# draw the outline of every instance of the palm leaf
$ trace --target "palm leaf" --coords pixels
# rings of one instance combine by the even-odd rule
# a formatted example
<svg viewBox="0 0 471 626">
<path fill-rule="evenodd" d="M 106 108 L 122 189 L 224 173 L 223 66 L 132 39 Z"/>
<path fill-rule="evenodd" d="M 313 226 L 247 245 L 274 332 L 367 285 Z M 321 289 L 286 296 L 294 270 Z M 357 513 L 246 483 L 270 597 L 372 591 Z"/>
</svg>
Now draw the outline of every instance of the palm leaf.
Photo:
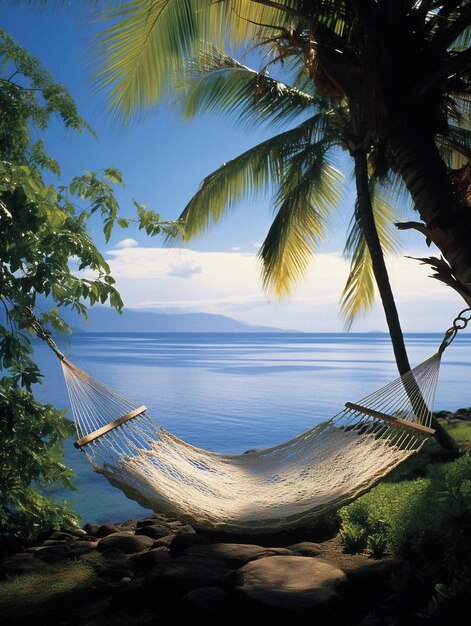
<svg viewBox="0 0 471 626">
<path fill-rule="evenodd" d="M 328 227 L 331 213 L 340 203 L 343 197 L 343 175 L 329 162 L 326 152 L 329 148 L 329 144 L 319 143 L 308 146 L 291 158 L 286 174 L 281 182 L 275 205 L 279 209 L 259 252 L 262 265 L 262 275 L 264 288 L 273 290 L 276 296 L 287 296 L 306 271 Z"/>
<path fill-rule="evenodd" d="M 188 119 L 199 113 L 208 111 L 233 115 L 237 122 L 244 122 L 258 125 L 261 121 L 288 124 L 310 109 L 315 109 L 319 103 L 319 99 L 243 65 L 214 46 L 208 46 L 198 57 L 189 63 L 186 72 L 182 72 L 179 80 L 177 101 L 182 107 L 184 116 Z"/>
<path fill-rule="evenodd" d="M 373 304 L 375 295 L 375 282 L 372 261 L 357 213 L 357 207 L 351 221 L 344 252 L 344 256 L 351 259 L 350 272 L 345 286 L 341 296 L 341 309 L 340 313 L 346 329 L 350 329 L 357 316 L 370 310 Z M 383 252 L 387 254 L 396 253 L 401 245 L 394 224 L 402 218 L 392 205 L 385 189 L 380 184 L 370 183 L 370 192 L 376 227 Z"/>
<path fill-rule="evenodd" d="M 322 131 L 316 125 L 322 126 L 322 116 L 316 115 L 294 128 L 279 134 L 261 143 L 221 166 L 203 180 L 198 191 L 189 202 L 179 218 L 185 225 L 184 241 L 186 241 L 204 232 L 211 224 L 219 222 L 230 208 L 243 199 L 251 199 L 258 193 L 267 192 L 281 184 L 290 158 L 312 143 Z"/>
</svg>

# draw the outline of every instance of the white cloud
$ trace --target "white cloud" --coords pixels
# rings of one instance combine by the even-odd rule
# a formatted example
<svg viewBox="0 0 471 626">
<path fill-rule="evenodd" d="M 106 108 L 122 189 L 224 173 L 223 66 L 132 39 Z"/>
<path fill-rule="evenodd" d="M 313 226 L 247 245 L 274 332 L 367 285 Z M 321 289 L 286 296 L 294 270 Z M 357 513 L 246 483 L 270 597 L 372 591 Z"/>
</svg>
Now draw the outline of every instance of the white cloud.
<svg viewBox="0 0 471 626">
<path fill-rule="evenodd" d="M 234 252 L 237 252 L 241 251 L 241 247 L 239 246 L 235 246 L 230 249 Z"/>
<path fill-rule="evenodd" d="M 305 278 L 287 301 L 279 301 L 262 290 L 259 263 L 255 255 L 241 252 L 200 252 L 179 248 L 144 248 L 136 246 L 116 249 L 109 252 L 111 269 L 127 306 L 133 308 L 167 308 L 225 314 L 249 323 L 315 332 L 342 331 L 342 323 L 339 317 L 339 298 L 349 272 L 349 265 L 340 253 L 322 253 L 317 255 Z M 459 298 L 450 290 L 428 277 L 429 270 L 414 260 L 399 256 L 387 259 L 391 282 L 405 331 L 437 331 L 443 328 L 461 305 Z M 386 330 L 383 311 L 377 303 L 372 312 L 354 324 L 353 330 L 360 332 Z M 418 256 L 416 251 L 407 251 L 412 256 Z"/>
<path fill-rule="evenodd" d="M 120 241 L 116 244 L 116 248 L 121 249 L 136 247 L 139 245 L 137 241 L 131 238 L 127 238 Z"/>
</svg>

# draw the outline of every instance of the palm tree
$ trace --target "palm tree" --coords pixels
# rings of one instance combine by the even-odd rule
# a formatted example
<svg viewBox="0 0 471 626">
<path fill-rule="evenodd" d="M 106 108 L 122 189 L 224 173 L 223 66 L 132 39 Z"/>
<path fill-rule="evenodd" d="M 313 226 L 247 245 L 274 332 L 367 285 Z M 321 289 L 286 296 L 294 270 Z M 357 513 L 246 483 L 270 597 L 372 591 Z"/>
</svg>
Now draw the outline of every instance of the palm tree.
<svg viewBox="0 0 471 626">
<path fill-rule="evenodd" d="M 336 146 L 347 146 L 354 160 L 357 202 L 346 246 L 352 257 L 351 271 L 343 295 L 342 311 L 349 326 L 360 308 L 366 309 L 371 305 L 373 293 L 373 276 L 380 294 L 399 371 L 403 375 L 410 369 L 398 315 L 383 255 L 383 248 L 392 251 L 397 243 L 391 230 L 394 221 L 391 208 L 378 192 L 382 189 L 369 176 L 366 151 L 352 140 L 354 127 L 349 110 L 327 106 L 324 100 L 302 91 L 295 85 L 287 85 L 249 69 L 222 52 L 208 46 L 208 50 L 192 63 L 181 81 L 185 88 L 180 98 L 186 118 L 207 110 L 236 114 L 239 122 L 259 123 L 263 120 L 278 124 L 284 120 L 293 121 L 300 113 L 310 116 L 299 125 L 275 136 L 223 165 L 207 177 L 180 216 L 185 223 L 184 238 L 188 240 L 204 231 L 210 223 L 219 221 L 233 204 L 254 192 L 266 190 L 272 186 L 276 188 L 274 203 L 278 212 L 259 253 L 263 264 L 265 286 L 273 286 L 276 293 L 283 296 L 303 273 L 312 254 L 323 235 L 329 212 L 341 196 L 338 186 L 342 179 L 332 176 L 331 153 Z M 446 448 L 456 448 L 453 441 L 437 423 L 437 440 Z M 326 174 L 328 187 L 324 187 Z"/>
<path fill-rule="evenodd" d="M 171 88 L 184 60 L 198 55 L 205 39 L 223 47 L 227 38 L 235 45 L 254 39 L 282 62 L 293 56 L 303 58 L 305 73 L 315 85 L 316 93 L 347 103 L 357 122 L 356 142 L 368 154 L 373 145 L 386 144 L 393 167 L 401 174 L 424 223 L 419 229 L 439 247 L 445 260 L 441 262 L 440 276 L 471 304 L 471 245 L 467 236 L 471 222 L 471 214 L 456 195 L 445 164 L 437 147 L 437 135 L 447 138 L 454 136 L 449 115 L 461 120 L 470 111 L 470 33 L 471 6 L 468 0 L 274 0 L 227 0 L 219 2 L 208 0 L 149 0 L 141 3 L 127 3 L 104 14 L 117 20 L 98 37 L 99 54 L 97 70 L 99 87 L 108 89 L 111 108 L 124 120 L 160 101 Z M 470 131 L 461 125 L 459 140 L 469 153 Z"/>
</svg>

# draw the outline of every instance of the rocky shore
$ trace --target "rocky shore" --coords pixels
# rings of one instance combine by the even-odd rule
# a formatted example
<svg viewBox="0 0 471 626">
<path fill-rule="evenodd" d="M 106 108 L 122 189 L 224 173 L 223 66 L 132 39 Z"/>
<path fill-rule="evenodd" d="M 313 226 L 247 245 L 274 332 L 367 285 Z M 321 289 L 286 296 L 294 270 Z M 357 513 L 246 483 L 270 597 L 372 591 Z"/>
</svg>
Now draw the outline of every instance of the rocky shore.
<svg viewBox="0 0 471 626">
<path fill-rule="evenodd" d="M 156 514 L 145 519 L 128 521 L 118 524 L 89 524 L 71 532 L 52 532 L 43 536 L 38 544 L 6 558 L 0 564 L 1 571 L 6 575 L 36 572 L 46 573 L 57 564 L 72 559 L 85 559 L 95 553 L 94 568 L 109 589 L 127 597 L 128 601 L 140 606 L 153 606 L 164 624 L 213 624 L 253 623 L 275 617 L 288 617 L 291 624 L 303 624 L 321 616 L 339 619 L 347 612 L 351 615 L 353 599 L 357 611 L 361 592 L 361 604 L 370 602 L 378 588 L 385 585 L 391 572 L 398 564 L 397 559 L 389 557 L 376 561 L 365 555 L 345 555 L 335 538 L 320 543 L 307 540 L 292 542 L 294 535 L 264 536 L 248 544 L 233 537 L 222 538 L 198 533 L 193 527 L 178 520 Z M 375 581 L 365 589 L 365 579 Z"/>
<path fill-rule="evenodd" d="M 359 624 L 361 616 L 382 602 L 392 573 L 402 562 L 389 554 L 377 560 L 365 554 L 346 555 L 337 537 L 308 529 L 271 535 L 255 536 L 220 535 L 198 531 L 183 521 L 157 513 L 144 519 L 132 519 L 119 523 L 98 524 L 88 523 L 81 530 L 44 532 L 33 546 L 10 549 L 10 554 L 0 561 L 0 578 L 32 573 L 51 575 L 64 563 L 81 562 L 90 567 L 99 583 L 83 590 L 83 596 L 63 600 L 55 613 L 57 621 L 47 612 L 34 618 L 35 626 L 59 624 L 101 624 L 101 615 L 118 601 L 137 614 L 145 609 L 151 617 L 146 621 L 133 621 L 132 625 L 252 624 L 275 619 L 287 619 L 291 625 L 333 622 L 340 624 Z M 471 420 L 471 409 L 460 409 L 454 413 L 442 411 L 435 416 L 450 423 Z M 16 607 L 12 608 L 5 624 L 18 624 Z M 87 621 L 87 610 L 98 614 L 100 621 Z"/>
</svg>

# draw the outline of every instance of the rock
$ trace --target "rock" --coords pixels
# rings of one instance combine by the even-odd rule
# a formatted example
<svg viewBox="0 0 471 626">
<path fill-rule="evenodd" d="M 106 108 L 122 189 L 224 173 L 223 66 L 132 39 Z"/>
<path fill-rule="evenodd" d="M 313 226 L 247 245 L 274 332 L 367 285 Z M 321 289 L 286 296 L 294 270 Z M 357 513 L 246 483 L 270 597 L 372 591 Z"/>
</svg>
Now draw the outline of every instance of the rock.
<svg viewBox="0 0 471 626">
<path fill-rule="evenodd" d="M 65 541 L 65 539 L 47 539 L 41 543 L 42 546 L 69 546 L 73 542 L 69 541 Z"/>
<path fill-rule="evenodd" d="M 101 552 L 103 558 L 109 561 L 123 561 L 127 560 L 128 556 L 123 550 L 116 548 L 112 547 L 106 549 Z"/>
<path fill-rule="evenodd" d="M 176 534 L 173 539 L 170 545 L 170 554 L 175 557 L 184 554 L 189 548 L 198 545 L 208 544 L 208 540 L 204 537 L 195 533 L 183 533 L 181 534 Z"/>
<path fill-rule="evenodd" d="M 40 559 L 33 558 L 33 553 L 19 553 L 8 557 L 0 562 L 0 571 L 2 575 L 15 575 L 38 572 L 42 572 L 48 568 L 48 564 Z"/>
<path fill-rule="evenodd" d="M 128 554 L 140 552 L 150 548 L 154 542 L 150 537 L 144 536 L 137 536 L 124 531 L 109 535 L 103 538 L 98 542 L 97 549 L 101 552 L 109 548 L 116 548 Z"/>
<path fill-rule="evenodd" d="M 136 572 L 147 572 L 154 568 L 158 563 L 167 561 L 171 559 L 168 549 L 164 547 L 158 547 L 145 552 L 133 555 L 130 559 L 132 569 Z"/>
<path fill-rule="evenodd" d="M 133 579 L 134 574 L 130 568 L 120 564 L 115 566 L 108 564 L 104 566 L 97 569 L 96 571 L 99 576 L 106 578 L 114 582 L 118 582 L 124 578 L 128 578 Z"/>
<path fill-rule="evenodd" d="M 119 580 L 119 585 L 123 587 L 126 586 L 127 586 L 131 583 L 132 579 L 131 577 L 127 576 L 126 576 Z"/>
<path fill-rule="evenodd" d="M 155 525 L 150 525 L 138 528 L 136 531 L 136 536 L 140 536 L 142 535 L 147 536 L 151 538 L 156 539 L 163 537 L 168 536 L 169 532 L 169 527 L 159 524 L 153 524 Z"/>
<path fill-rule="evenodd" d="M 67 532 L 78 539 L 82 539 L 84 535 L 88 534 L 83 529 L 79 528 L 76 528 L 69 531 Z"/>
<path fill-rule="evenodd" d="M 196 533 L 195 529 L 190 525 L 188 524 L 186 524 L 181 526 L 176 530 L 176 534 L 183 534 L 187 533 L 192 534 Z"/>
<path fill-rule="evenodd" d="M 91 550 L 96 549 L 98 542 L 95 538 L 95 541 L 91 541 L 87 539 L 88 540 L 79 540 L 74 544 L 73 548 L 76 548 L 87 547 Z"/>
<path fill-rule="evenodd" d="M 167 524 L 166 524 L 172 531 L 176 531 L 177 530 L 183 526 L 182 522 L 178 521 L 170 521 L 172 522 L 167 522 Z"/>
<path fill-rule="evenodd" d="M 91 546 L 90 542 L 79 542 L 83 544 L 80 547 L 76 544 L 71 547 L 70 558 L 79 558 L 84 555 L 93 552 L 94 548 Z"/>
<path fill-rule="evenodd" d="M 69 557 L 71 553 L 71 547 L 68 543 L 64 542 L 63 544 L 49 545 L 41 546 L 39 550 L 34 553 L 35 557 L 44 561 L 48 563 L 58 563 Z"/>
<path fill-rule="evenodd" d="M 99 527 L 97 532 L 95 533 L 97 537 L 105 537 L 111 534 L 117 533 L 120 532 L 120 528 L 117 525 L 113 524 L 104 524 Z"/>
<path fill-rule="evenodd" d="M 183 556 L 159 563 L 149 572 L 147 579 L 148 584 L 155 588 L 155 585 L 171 587 L 174 592 L 180 593 L 196 588 L 203 587 L 225 585 L 230 571 L 222 561 L 194 556 Z"/>
<path fill-rule="evenodd" d="M 189 624 L 223 624 L 227 622 L 227 611 L 229 603 L 229 594 L 225 591 L 217 587 L 204 587 L 192 590 L 182 597 L 179 604 L 179 610 L 182 618 Z"/>
<path fill-rule="evenodd" d="M 88 535 L 90 535 L 94 537 L 96 536 L 100 526 L 99 524 L 87 523 L 83 528 L 84 532 Z"/>
<path fill-rule="evenodd" d="M 288 549 L 295 553 L 297 555 L 314 557 L 319 555 L 322 551 L 320 545 L 312 542 L 304 541 L 288 546 Z"/>
<path fill-rule="evenodd" d="M 263 558 L 271 556 L 293 556 L 292 551 L 286 548 L 276 547 L 268 547 L 270 548 L 265 548 L 263 552 L 256 556 L 256 560 L 257 559 Z"/>
<path fill-rule="evenodd" d="M 267 608 L 297 613 L 304 612 L 312 613 L 317 607 L 338 605 L 341 601 L 338 591 L 346 582 L 347 578 L 344 572 L 335 566 L 319 559 L 300 556 L 275 556 L 270 558 L 265 558 L 250 562 L 235 573 L 235 588 L 239 597 L 261 608 Z"/>
<path fill-rule="evenodd" d="M 153 543 L 152 548 L 155 548 L 163 546 L 164 547 L 169 548 L 172 542 L 173 542 L 174 536 L 173 534 L 169 534 L 168 536 L 162 537 Z"/>
<path fill-rule="evenodd" d="M 140 520 L 137 523 L 137 528 L 143 528 L 143 527 L 155 525 L 157 523 L 155 517 L 151 517 L 153 518 L 148 518 Z"/>
<path fill-rule="evenodd" d="M 70 533 L 58 531 L 54 531 L 49 537 L 49 541 L 55 540 L 58 541 L 66 541 L 70 543 L 74 542 L 76 539 L 76 537 Z"/>
<path fill-rule="evenodd" d="M 220 543 L 214 544 L 193 546 L 187 549 L 187 554 L 210 558 L 222 559 L 230 568 L 238 568 L 255 559 L 264 557 L 277 555 L 282 548 L 267 548 L 262 546 L 250 544 Z M 288 555 L 292 554 L 289 550 L 285 550 Z"/>
<path fill-rule="evenodd" d="M 135 530 L 137 527 L 138 521 L 134 519 L 130 519 L 120 524 L 121 531 L 122 530 Z"/>
</svg>

